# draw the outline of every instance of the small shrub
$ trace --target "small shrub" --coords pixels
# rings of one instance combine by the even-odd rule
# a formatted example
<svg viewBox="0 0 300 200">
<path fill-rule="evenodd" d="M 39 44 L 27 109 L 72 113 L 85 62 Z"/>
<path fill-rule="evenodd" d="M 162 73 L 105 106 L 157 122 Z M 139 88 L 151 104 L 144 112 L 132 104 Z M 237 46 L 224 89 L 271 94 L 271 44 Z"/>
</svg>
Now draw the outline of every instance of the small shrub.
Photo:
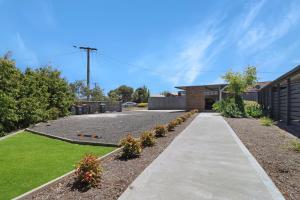
<svg viewBox="0 0 300 200">
<path fill-rule="evenodd" d="M 245 105 L 245 109 L 246 115 L 250 117 L 257 118 L 261 117 L 263 114 L 262 108 L 261 108 L 260 104 L 256 103 L 258 102 L 252 101 L 244 101 Z"/>
<path fill-rule="evenodd" d="M 179 117 L 182 119 L 182 122 L 185 122 L 187 118 L 185 115 L 183 115 Z"/>
<path fill-rule="evenodd" d="M 145 108 L 143 107 L 148 107 L 148 103 L 139 103 L 138 102 L 137 107 Z"/>
<path fill-rule="evenodd" d="M 127 137 L 121 140 L 120 145 L 123 147 L 122 152 L 122 158 L 124 158 L 128 159 L 137 157 L 141 154 L 142 150 L 140 142 L 137 138 L 134 138 L 130 133 Z"/>
<path fill-rule="evenodd" d="M 222 110 L 222 105 L 223 107 L 222 102 L 223 101 L 217 101 L 219 102 L 215 102 L 212 107 L 212 110 L 218 112 L 220 112 L 221 114 Z"/>
<path fill-rule="evenodd" d="M 230 97 L 232 98 L 227 98 L 220 101 L 214 104 L 213 107 L 214 110 L 220 112 L 223 116 L 228 117 L 238 118 L 239 117 L 244 117 L 245 115 L 244 104 L 243 100 L 239 97 Z"/>
<path fill-rule="evenodd" d="M 166 135 L 167 131 L 166 127 L 163 125 L 158 125 L 154 128 L 155 136 L 158 137 L 164 137 Z"/>
<path fill-rule="evenodd" d="M 292 141 L 291 142 L 291 146 L 294 151 L 300 152 L 300 142 L 298 140 L 294 140 Z"/>
<path fill-rule="evenodd" d="M 173 120 L 174 121 L 169 122 L 167 126 L 167 130 L 169 131 L 173 131 L 175 127 L 177 124 L 177 122 Z"/>
<path fill-rule="evenodd" d="M 262 117 L 260 120 L 261 124 L 264 126 L 271 126 L 273 124 L 273 120 L 268 117 Z"/>
<path fill-rule="evenodd" d="M 97 156 L 92 154 L 88 154 L 84 156 L 84 157 L 77 165 L 75 174 L 77 175 L 76 180 L 82 184 L 84 188 L 89 188 L 97 186 L 100 181 L 102 172 L 102 169 L 99 164 L 99 161 L 97 161 Z"/>
<path fill-rule="evenodd" d="M 154 145 L 155 143 L 155 138 L 154 134 L 150 131 L 146 131 L 141 135 L 140 139 L 142 147 L 149 147 Z"/>
<path fill-rule="evenodd" d="M 177 125 L 180 125 L 183 121 L 181 117 L 177 117 L 179 118 L 176 118 Z"/>
</svg>

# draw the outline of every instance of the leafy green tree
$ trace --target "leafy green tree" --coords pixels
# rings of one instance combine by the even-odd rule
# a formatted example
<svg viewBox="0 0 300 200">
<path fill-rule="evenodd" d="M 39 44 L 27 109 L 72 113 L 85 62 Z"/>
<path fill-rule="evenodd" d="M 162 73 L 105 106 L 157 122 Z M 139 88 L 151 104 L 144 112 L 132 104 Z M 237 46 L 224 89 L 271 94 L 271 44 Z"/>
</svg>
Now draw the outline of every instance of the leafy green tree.
<svg viewBox="0 0 300 200">
<path fill-rule="evenodd" d="M 173 95 L 170 93 L 172 92 L 166 91 L 164 91 L 160 93 L 162 95 L 166 97 Z"/>
<path fill-rule="evenodd" d="M 242 94 L 250 87 L 251 87 L 256 83 L 257 79 L 256 68 L 252 66 L 250 66 L 245 69 L 243 73 L 230 71 L 226 73 L 223 77 L 223 78 L 226 82 L 228 84 L 226 90 L 229 94 L 231 99 L 223 102 L 223 110 L 226 110 L 227 114 L 227 116 L 238 117 L 244 116 L 246 115 L 244 102 L 242 98 Z"/>
<path fill-rule="evenodd" d="M 239 96 L 248 89 L 248 88 L 253 86 L 257 81 L 257 77 L 256 68 L 252 66 L 248 66 L 243 73 L 238 72 L 234 72 L 230 71 L 226 73 L 223 77 L 223 78 L 226 82 L 228 84 L 226 90 L 231 94 L 235 96 Z"/>
<path fill-rule="evenodd" d="M 15 67 L 15 63 L 7 58 L 0 58 L 0 133 L 2 136 L 3 132 L 7 132 L 17 128 L 17 124 L 19 117 L 17 114 L 17 107 L 21 85 L 20 80 L 22 76 L 22 72 Z"/>
<path fill-rule="evenodd" d="M 131 87 L 124 85 L 122 85 L 120 86 L 114 90 L 109 91 L 108 95 L 111 99 L 124 102 L 132 101 L 132 98 L 134 89 Z"/>
<path fill-rule="evenodd" d="M 103 89 L 98 86 L 95 86 L 90 92 L 92 102 L 93 101 L 101 101 L 105 100 L 105 96 L 103 90 Z"/>
<path fill-rule="evenodd" d="M 77 80 L 73 83 L 70 83 L 70 86 L 71 90 L 75 96 L 77 100 L 84 99 L 86 99 L 89 94 L 90 96 L 90 90 L 88 90 L 87 86 L 85 82 L 86 81 L 81 80 Z"/>
<path fill-rule="evenodd" d="M 137 103 L 147 103 L 148 101 L 149 96 L 150 98 L 150 93 L 149 89 L 145 86 L 143 86 L 138 88 L 134 91 L 133 96 L 133 101 Z"/>
<path fill-rule="evenodd" d="M 10 56 L 5 55 L 3 58 L 0 58 L 0 129 L 0 135 L 3 135 L 3 132 L 8 132 L 14 129 L 27 126 L 31 124 L 50 119 L 54 119 L 60 116 L 64 116 L 69 114 L 69 110 L 74 101 L 74 96 L 67 81 L 61 77 L 61 73 L 60 72 L 49 67 L 43 67 L 35 70 L 27 68 L 23 74 L 16 66 L 14 62 L 10 60 Z"/>
</svg>

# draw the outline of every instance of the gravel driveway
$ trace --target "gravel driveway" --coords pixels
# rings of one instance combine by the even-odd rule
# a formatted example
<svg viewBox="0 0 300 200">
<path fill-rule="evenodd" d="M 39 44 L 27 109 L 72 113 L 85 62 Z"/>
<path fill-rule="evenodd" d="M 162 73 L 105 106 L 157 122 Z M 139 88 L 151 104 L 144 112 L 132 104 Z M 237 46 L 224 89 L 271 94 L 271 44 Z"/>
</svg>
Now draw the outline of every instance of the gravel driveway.
<svg viewBox="0 0 300 200">
<path fill-rule="evenodd" d="M 128 111 L 128 112 L 82 115 L 68 116 L 70 117 L 62 118 L 56 120 L 38 124 L 30 128 L 31 130 L 54 136 L 61 137 L 72 140 L 79 141 L 91 142 L 95 143 L 116 144 L 125 136 L 130 133 L 137 137 L 143 131 L 148 130 L 152 128 L 157 124 L 165 124 L 183 113 L 180 111 L 154 111 L 156 112 L 148 111 Z"/>
</svg>

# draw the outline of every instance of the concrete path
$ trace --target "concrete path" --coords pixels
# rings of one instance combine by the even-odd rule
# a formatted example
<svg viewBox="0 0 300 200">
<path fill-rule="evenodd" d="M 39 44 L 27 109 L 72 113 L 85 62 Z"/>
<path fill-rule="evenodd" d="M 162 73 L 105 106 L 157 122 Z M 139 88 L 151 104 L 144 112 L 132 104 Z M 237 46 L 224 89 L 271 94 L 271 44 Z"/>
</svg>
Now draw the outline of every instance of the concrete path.
<svg viewBox="0 0 300 200">
<path fill-rule="evenodd" d="M 265 200 L 272 199 L 284 199 L 279 191 L 265 172 L 238 138 L 234 132 L 222 117 L 212 113 L 201 113 L 168 147 L 156 160 L 154 160 L 120 197 L 119 200 L 187 200 L 214 199 L 230 200 L 253 199 L 261 199 Z"/>
</svg>

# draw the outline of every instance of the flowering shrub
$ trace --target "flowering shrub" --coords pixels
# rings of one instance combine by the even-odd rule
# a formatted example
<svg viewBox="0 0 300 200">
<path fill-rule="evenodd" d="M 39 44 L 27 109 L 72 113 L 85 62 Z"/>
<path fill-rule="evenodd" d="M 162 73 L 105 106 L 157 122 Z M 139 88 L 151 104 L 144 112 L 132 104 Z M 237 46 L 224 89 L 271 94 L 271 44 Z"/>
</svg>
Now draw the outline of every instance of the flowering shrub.
<svg viewBox="0 0 300 200">
<path fill-rule="evenodd" d="M 78 182 L 82 183 L 84 186 L 84 187 L 88 188 L 96 186 L 100 181 L 101 176 L 102 172 L 102 168 L 100 166 L 98 161 L 97 160 L 97 156 L 92 154 L 88 154 L 84 156 L 84 157 L 77 165 L 75 175 L 76 173 L 77 178 L 76 178 Z"/>
<path fill-rule="evenodd" d="M 169 122 L 167 126 L 167 130 L 169 131 L 173 131 L 176 125 L 177 125 L 177 121 L 173 120 L 174 121 Z"/>
<path fill-rule="evenodd" d="M 140 139 L 142 147 L 146 147 L 153 146 L 155 143 L 155 138 L 154 134 L 150 131 L 146 131 L 141 135 Z"/>
<path fill-rule="evenodd" d="M 165 126 L 161 125 L 157 125 L 154 129 L 155 135 L 157 137 L 164 137 L 166 134 L 167 130 Z"/>
<path fill-rule="evenodd" d="M 130 134 L 128 134 L 127 137 L 121 140 L 120 145 L 123 147 L 122 152 L 122 158 L 130 159 L 131 158 L 137 157 L 141 154 L 142 150 L 140 141 L 136 138 L 135 138 Z"/>
</svg>

